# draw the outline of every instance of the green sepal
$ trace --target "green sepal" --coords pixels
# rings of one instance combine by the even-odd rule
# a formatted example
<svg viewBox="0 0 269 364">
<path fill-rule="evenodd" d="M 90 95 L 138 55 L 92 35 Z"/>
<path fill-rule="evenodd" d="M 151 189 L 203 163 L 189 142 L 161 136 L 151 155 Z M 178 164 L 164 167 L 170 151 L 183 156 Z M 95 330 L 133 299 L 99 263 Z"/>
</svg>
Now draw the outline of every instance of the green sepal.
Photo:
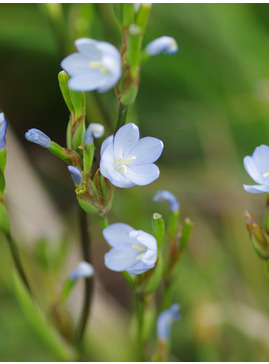
<svg viewBox="0 0 269 364">
<path fill-rule="evenodd" d="M 95 149 L 93 141 L 90 145 L 85 145 L 85 146 L 83 150 L 83 163 L 84 171 L 85 175 L 89 173 L 91 169 L 93 161 Z"/>
<path fill-rule="evenodd" d="M 72 149 L 72 130 L 71 132 L 72 124 L 72 116 L 70 116 L 69 123 L 68 121 L 66 132 L 66 144 L 68 149 Z"/>
<path fill-rule="evenodd" d="M 154 212 L 152 222 L 153 232 L 155 237 L 157 241 L 157 245 L 158 249 L 160 249 L 163 243 L 165 235 L 165 223 L 163 218 L 161 214 L 155 213 Z"/>
<path fill-rule="evenodd" d="M 253 218 L 249 213 L 247 210 L 245 213 L 245 219 L 247 228 L 249 232 L 250 238 L 251 243 L 253 248 L 257 254 L 259 256 L 263 259 L 269 259 L 269 237 L 265 231 L 258 225 L 256 223 Z"/>
<path fill-rule="evenodd" d="M 4 204 L 2 203 L 4 202 L 0 202 L 0 230 L 4 232 L 5 233 L 9 233 L 10 229 L 10 225 L 9 220 L 8 213 Z"/>
<path fill-rule="evenodd" d="M 12 286 L 16 297 L 26 319 L 34 332 L 54 354 L 59 360 L 64 361 L 76 361 L 76 352 L 64 341 L 53 327 L 49 325 L 49 324 L 42 313 L 33 301 L 31 297 L 26 289 L 24 284 L 15 269 L 11 269 L 11 276 Z"/>
<path fill-rule="evenodd" d="M 74 115 L 76 120 L 80 118 L 85 116 L 85 110 L 86 104 L 85 93 L 83 92 L 79 92 L 70 90 L 70 96 L 72 104 L 74 108 Z"/>
<path fill-rule="evenodd" d="M 186 218 L 183 225 L 182 230 L 181 239 L 180 237 L 179 247 L 182 252 L 185 248 L 188 242 L 193 228 L 193 224 L 189 218 Z"/>
<path fill-rule="evenodd" d="M 70 113 L 74 113 L 75 111 L 70 94 L 70 91 L 68 87 L 68 81 L 70 77 L 69 76 L 65 71 L 61 71 L 60 73 L 59 71 L 58 77 L 59 85 L 65 102 L 70 112 Z"/>
<path fill-rule="evenodd" d="M 150 12 L 152 5 L 148 3 L 141 3 L 138 11 L 135 18 L 135 24 L 136 24 L 141 27 L 142 30 L 145 31 L 147 24 Z"/>
<path fill-rule="evenodd" d="M 267 194 L 266 203 L 265 211 L 264 214 L 263 223 L 263 227 L 265 231 L 265 232 L 269 234 L 269 194 Z"/>
<path fill-rule="evenodd" d="M 2 149 L 1 151 L 0 149 L 0 198 L 3 197 L 4 192 L 6 184 L 5 181 L 5 175 L 4 173 L 6 165 L 6 149 Z"/>
<path fill-rule="evenodd" d="M 121 103 L 125 106 L 131 106 L 134 102 L 136 98 L 138 91 L 138 85 L 135 83 L 133 83 L 128 89 L 128 90 L 123 93 L 120 99 Z"/>
<path fill-rule="evenodd" d="M 132 24 L 134 17 L 134 4 L 132 3 L 123 3 L 122 6 L 122 26 L 125 27 L 126 27 Z"/>
<path fill-rule="evenodd" d="M 52 141 L 51 144 L 52 145 L 48 148 L 47 149 L 53 154 L 61 159 L 67 163 L 70 163 L 70 156 L 65 149 L 58 144 Z"/>
<path fill-rule="evenodd" d="M 178 210 L 174 212 L 172 211 L 169 212 L 168 221 L 168 235 L 173 238 L 177 234 L 179 225 L 179 220 L 180 210 Z"/>
<path fill-rule="evenodd" d="M 156 291 L 156 290 L 162 279 L 164 271 L 164 261 L 161 252 L 159 252 L 158 255 L 158 259 L 154 268 L 154 270 L 147 281 L 144 291 L 146 292 L 144 293 L 150 293 Z"/>
<path fill-rule="evenodd" d="M 71 131 L 71 143 L 72 147 L 71 149 L 75 150 L 75 151 L 80 153 L 81 152 L 81 148 L 84 142 L 83 139 L 85 132 L 85 122 L 84 117 L 81 117 L 77 119 L 75 123 L 73 123 Z"/>
<path fill-rule="evenodd" d="M 61 304 L 64 304 L 69 296 L 75 284 L 75 281 L 74 281 L 69 278 L 64 282 L 64 283 L 61 295 L 61 300 L 60 298 Z"/>
<path fill-rule="evenodd" d="M 138 25 L 132 24 L 129 28 L 129 32 L 127 40 L 127 57 L 128 63 L 130 66 L 131 73 L 131 77 L 133 80 L 137 78 L 139 74 L 140 54 L 142 39 L 142 29 Z"/>
<path fill-rule="evenodd" d="M 98 208 L 97 208 L 90 203 L 90 202 L 86 200 L 81 197 L 77 197 L 78 201 L 78 202 L 80 206 L 86 213 L 90 214 L 94 214 L 98 213 Z"/>
</svg>

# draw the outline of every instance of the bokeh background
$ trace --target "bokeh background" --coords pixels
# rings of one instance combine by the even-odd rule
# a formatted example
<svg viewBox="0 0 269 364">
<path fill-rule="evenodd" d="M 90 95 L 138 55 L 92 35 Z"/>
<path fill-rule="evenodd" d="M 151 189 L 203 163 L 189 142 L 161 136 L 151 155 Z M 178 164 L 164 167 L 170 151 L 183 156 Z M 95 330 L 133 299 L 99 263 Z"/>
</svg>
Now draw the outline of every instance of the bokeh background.
<svg viewBox="0 0 269 364">
<path fill-rule="evenodd" d="M 269 357 L 269 282 L 263 263 L 252 250 L 244 223 L 243 211 L 247 208 L 260 223 L 265 205 L 265 194 L 251 195 L 243 190 L 242 183 L 252 183 L 242 164 L 243 156 L 252 154 L 256 146 L 269 143 L 269 4 L 154 4 L 143 44 L 163 35 L 173 36 L 178 41 L 179 51 L 175 56 L 160 55 L 151 59 L 142 66 L 140 88 L 136 103 L 129 113 L 128 120 L 137 123 L 143 136 L 151 135 L 164 140 L 165 149 L 158 163 L 161 171 L 160 178 L 149 186 L 116 191 L 112 210 L 109 216 L 111 222 L 124 222 L 151 233 L 151 216 L 156 211 L 167 217 L 168 207 L 164 204 L 156 205 L 151 201 L 156 190 L 168 189 L 180 199 L 182 217 L 190 217 L 195 226 L 174 290 L 174 301 L 180 303 L 182 319 L 173 326 L 170 361 L 267 361 Z M 24 140 L 24 132 L 33 127 L 41 129 L 55 141 L 64 146 L 68 113 L 60 93 L 57 80 L 61 58 L 74 51 L 73 40 L 83 36 L 108 41 L 120 47 L 120 30 L 115 14 L 119 5 L 105 4 L 0 4 L 0 111 L 4 111 L 9 122 L 8 143 L 8 184 L 6 196 L 13 223 L 13 229 L 30 278 L 43 311 L 48 312 L 69 270 L 75 266 L 79 258 L 77 222 L 77 205 L 72 182 L 65 165 L 40 147 Z M 133 346 L 126 333 L 133 305 L 132 295 L 120 274 L 109 271 L 103 265 L 103 255 L 108 250 L 96 218 L 92 217 L 89 221 L 94 241 L 93 253 L 101 299 L 94 309 L 87 339 L 87 360 L 105 361 L 132 360 Z M 57 360 L 34 333 L 24 317 L 13 294 L 9 274 L 11 259 L 6 242 L 1 238 L 0 247 L 0 361 L 44 361 Z M 104 94 L 91 93 L 87 95 L 87 120 L 105 124 L 107 136 L 115 126 L 117 103 L 112 90 Z M 52 250 L 59 246 L 64 259 L 43 258 L 43 249 L 49 243 Z M 83 287 L 78 286 L 69 304 L 76 318 Z"/>
</svg>

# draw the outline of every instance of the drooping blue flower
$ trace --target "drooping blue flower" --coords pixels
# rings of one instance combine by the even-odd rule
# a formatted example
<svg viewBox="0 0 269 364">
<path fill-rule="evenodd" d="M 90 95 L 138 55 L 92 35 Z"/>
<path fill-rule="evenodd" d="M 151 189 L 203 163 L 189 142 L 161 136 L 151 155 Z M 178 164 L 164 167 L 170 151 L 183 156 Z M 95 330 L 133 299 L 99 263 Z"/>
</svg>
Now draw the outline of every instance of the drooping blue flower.
<svg viewBox="0 0 269 364">
<path fill-rule="evenodd" d="M 167 36 L 163 36 L 161 37 L 156 39 L 150 42 L 146 47 L 146 51 L 148 55 L 153 56 L 158 55 L 162 53 L 164 53 L 172 55 L 178 52 L 178 46 L 176 41 L 174 38 Z"/>
<path fill-rule="evenodd" d="M 79 278 L 87 278 L 93 276 L 95 272 L 93 266 L 89 263 L 85 261 L 83 261 L 79 263 L 76 269 L 71 272 L 69 278 L 73 281 L 77 280 Z"/>
<path fill-rule="evenodd" d="M 157 323 L 157 335 L 159 339 L 159 340 L 168 341 L 170 336 L 171 328 L 173 321 L 179 320 L 180 316 L 179 312 L 180 306 L 177 304 L 173 304 L 169 309 L 165 310 L 159 315 Z"/>
<path fill-rule="evenodd" d="M 86 145 L 90 145 L 93 142 L 94 138 L 100 138 L 103 136 L 104 132 L 104 127 L 102 124 L 96 123 L 91 123 L 87 128 L 85 133 L 84 136 L 84 141 Z"/>
<path fill-rule="evenodd" d="M 256 193 L 269 192 L 269 147 L 265 145 L 261 145 L 255 149 L 253 155 L 244 157 L 244 166 L 246 170 L 250 176 L 254 181 L 258 183 L 258 185 L 243 185 L 244 189 L 248 192 L 252 193 Z"/>
<path fill-rule="evenodd" d="M 155 202 L 162 202 L 166 199 L 169 203 L 169 207 L 172 212 L 175 212 L 179 210 L 180 206 L 180 204 L 176 197 L 169 191 L 164 190 L 160 191 L 159 191 L 154 195 L 153 200 Z"/>
<path fill-rule="evenodd" d="M 83 181 L 83 177 L 82 173 L 78 167 L 73 166 L 69 166 L 67 167 L 71 175 L 71 177 L 74 183 L 78 185 L 80 185 Z"/>
<path fill-rule="evenodd" d="M 70 89 L 76 91 L 91 91 L 96 90 L 100 92 L 104 92 L 115 86 L 121 77 L 121 58 L 119 50 L 109 43 L 87 38 L 82 38 L 75 41 L 76 47 L 79 51 L 68 56 L 61 62 L 61 66 L 71 77 L 68 83 Z"/>
<path fill-rule="evenodd" d="M 101 149 L 101 154 L 100 171 L 103 176 L 109 179 L 112 184 L 118 187 L 127 188 L 137 185 L 146 185 L 156 180 L 159 176 L 159 169 L 154 163 L 160 156 L 163 149 L 163 142 L 157 138 L 151 137 L 145 137 L 139 140 L 139 129 L 135 124 L 130 123 L 121 127 L 114 136 L 112 135 L 107 138 L 103 143 Z"/>
<path fill-rule="evenodd" d="M 38 129 L 32 128 L 25 133 L 25 138 L 29 141 L 37 144 L 45 148 L 49 148 L 51 145 L 51 139 L 44 133 Z"/>
<path fill-rule="evenodd" d="M 127 271 L 131 274 L 141 274 L 154 267 L 157 257 L 157 245 L 156 240 L 152 235 L 140 230 L 135 230 L 129 225 L 121 223 L 117 223 L 109 226 L 104 229 L 103 232 L 104 237 L 108 243 L 113 247 L 109 252 L 105 254 L 105 264 L 107 268 L 116 271 Z"/>
<path fill-rule="evenodd" d="M 0 115 L 0 150 L 4 149 L 6 144 L 6 136 L 7 122 L 5 118 L 5 116 L 3 112 L 1 112 Z"/>
</svg>

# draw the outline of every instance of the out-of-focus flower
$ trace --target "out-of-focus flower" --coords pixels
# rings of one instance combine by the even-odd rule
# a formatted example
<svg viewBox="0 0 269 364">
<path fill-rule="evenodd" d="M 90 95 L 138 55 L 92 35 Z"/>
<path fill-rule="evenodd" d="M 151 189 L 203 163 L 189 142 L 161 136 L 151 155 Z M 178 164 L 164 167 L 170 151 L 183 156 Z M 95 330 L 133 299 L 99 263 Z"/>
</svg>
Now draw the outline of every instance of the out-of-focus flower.
<svg viewBox="0 0 269 364">
<path fill-rule="evenodd" d="M 165 310 L 159 315 L 157 323 L 157 335 L 159 339 L 159 340 L 168 341 L 169 339 L 171 328 L 173 321 L 178 320 L 179 320 L 180 316 L 179 311 L 180 306 L 177 304 L 173 304 L 169 309 Z"/>
<path fill-rule="evenodd" d="M 109 252 L 105 254 L 105 264 L 107 268 L 116 271 L 125 271 L 125 270 L 134 275 L 143 273 L 154 267 L 157 257 L 157 245 L 156 240 L 152 235 L 140 230 L 135 230 L 129 225 L 121 223 L 117 223 L 109 226 L 104 229 L 103 232 L 104 237 L 108 243 L 113 247 Z"/>
<path fill-rule="evenodd" d="M 74 183 L 78 185 L 80 185 L 83 181 L 83 177 L 82 173 L 78 167 L 73 166 L 69 166 L 67 167 L 71 175 L 71 177 Z"/>
<path fill-rule="evenodd" d="M 71 279 L 69 280 L 75 281 L 79 278 L 87 278 L 93 276 L 95 272 L 94 269 L 91 264 L 85 261 L 83 261 L 79 263 L 76 269 L 71 272 L 69 278 Z"/>
<path fill-rule="evenodd" d="M 87 129 L 84 135 L 84 141 L 86 145 L 90 145 L 93 142 L 94 138 L 100 138 L 103 136 L 104 132 L 104 127 L 102 124 L 96 123 L 91 123 L 87 128 Z"/>
<path fill-rule="evenodd" d="M 25 133 L 25 138 L 29 141 L 37 144 L 45 148 L 49 148 L 51 145 L 51 139 L 44 133 L 38 129 L 32 128 Z"/>
<path fill-rule="evenodd" d="M 4 149 L 6 144 L 6 137 L 7 121 L 6 121 L 4 113 L 2 113 L 4 112 L 0 113 L 0 150 Z"/>
<path fill-rule="evenodd" d="M 156 39 L 150 42 L 146 47 L 146 51 L 148 55 L 153 56 L 158 55 L 162 53 L 164 53 L 172 55 L 178 52 L 178 46 L 176 41 L 174 38 L 167 36 L 163 36 L 161 37 Z"/>
<path fill-rule="evenodd" d="M 100 92 L 104 92 L 115 86 L 121 76 L 121 58 L 119 50 L 109 43 L 87 38 L 82 38 L 75 41 L 78 52 L 68 56 L 61 62 L 61 66 L 71 77 L 68 83 L 70 89 L 76 91 L 91 91 L 96 90 Z"/>
<path fill-rule="evenodd" d="M 175 196 L 170 192 L 165 190 L 161 190 L 163 191 L 159 191 L 154 195 L 153 200 L 155 202 L 162 202 L 166 200 L 169 202 L 169 207 L 172 212 L 174 212 L 178 211 L 180 206 L 179 202 Z"/>
<path fill-rule="evenodd" d="M 139 140 L 139 129 L 135 124 L 131 123 L 125 125 L 118 130 L 116 134 L 108 137 L 103 143 L 101 149 L 101 154 L 100 171 L 103 176 L 110 180 L 113 185 L 123 188 L 128 188 L 137 185 L 146 185 L 156 180 L 159 176 L 159 169 L 154 163 L 160 156 L 163 149 L 163 142 L 157 138 L 151 137 L 145 137 Z"/>
<path fill-rule="evenodd" d="M 269 147 L 265 145 L 260 145 L 262 146 L 257 147 L 252 155 L 253 156 L 246 156 L 244 159 L 244 166 L 246 170 L 250 176 L 254 181 L 258 183 L 258 185 L 243 185 L 244 189 L 248 192 L 252 193 L 256 193 L 269 192 Z"/>
<path fill-rule="evenodd" d="M 135 3 L 134 4 L 134 11 L 137 13 L 139 10 L 141 6 L 141 3 Z M 142 3 L 144 5 L 148 6 L 152 6 L 152 3 Z"/>
</svg>

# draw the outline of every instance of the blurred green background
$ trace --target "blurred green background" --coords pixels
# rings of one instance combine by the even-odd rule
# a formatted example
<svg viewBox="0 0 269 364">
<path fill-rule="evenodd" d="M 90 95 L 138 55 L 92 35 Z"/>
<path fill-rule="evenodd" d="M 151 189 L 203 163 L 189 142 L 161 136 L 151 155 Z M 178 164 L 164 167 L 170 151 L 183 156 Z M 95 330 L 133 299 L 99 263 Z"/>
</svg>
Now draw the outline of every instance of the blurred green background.
<svg viewBox="0 0 269 364">
<path fill-rule="evenodd" d="M 173 326 L 171 361 L 267 361 L 269 357 L 269 284 L 263 263 L 252 250 L 244 223 L 243 211 L 247 209 L 261 222 L 266 195 L 250 195 L 243 190 L 242 183 L 252 183 L 242 164 L 243 156 L 252 154 L 256 146 L 269 143 L 269 4 L 154 4 L 143 44 L 163 35 L 173 36 L 179 44 L 179 52 L 173 57 L 162 55 L 152 58 L 142 66 L 140 88 L 136 103 L 129 113 L 128 120 L 137 123 L 143 136 L 151 135 L 164 140 L 165 149 L 158 163 L 161 171 L 160 178 L 149 186 L 116 191 L 112 210 L 109 216 L 111 221 L 128 223 L 136 228 L 151 232 L 151 215 L 157 211 L 167 217 L 168 206 L 154 204 L 151 199 L 157 190 L 168 189 L 180 199 L 183 218 L 189 215 L 195 226 L 174 292 L 174 301 L 180 303 L 182 319 Z M 68 119 L 68 113 L 60 93 L 57 80 L 61 58 L 74 51 L 73 40 L 85 36 L 108 41 L 120 47 L 120 29 L 117 21 L 112 4 L 0 4 L 0 111 L 4 111 L 11 127 L 28 157 L 28 161 L 38 175 L 42 188 L 46 189 L 59 214 L 63 215 L 68 235 L 71 229 L 76 235 L 76 203 L 72 182 L 65 165 L 44 150 L 24 140 L 24 133 L 31 127 L 39 128 L 60 144 L 65 146 L 65 130 Z M 0 246 L 0 361 L 44 361 L 57 360 L 31 330 L 21 312 L 12 292 L 9 276 L 10 255 L 6 243 L 1 241 Z M 120 309 L 130 313 L 132 297 L 120 274 L 108 271 L 103 264 L 103 255 L 108 249 L 96 220 L 93 216 L 91 222 L 95 244 L 93 252 L 98 278 Z M 116 120 L 116 99 L 112 90 L 104 94 L 88 93 L 87 120 L 106 124 L 108 136 Z M 87 360 L 131 360 L 131 346 L 102 340 L 102 332 L 96 332 L 94 341 L 89 340 Z M 36 247 L 26 248 L 23 239 L 20 245 L 30 279 L 36 280 L 36 288 L 41 276 L 51 274 L 47 270 L 39 271 L 34 262 Z M 43 278 L 42 295 L 46 297 L 51 282 Z M 25 187 L 15 173 L 18 190 L 23 194 Z M 116 335 L 122 326 L 115 325 L 112 332 Z"/>
</svg>

